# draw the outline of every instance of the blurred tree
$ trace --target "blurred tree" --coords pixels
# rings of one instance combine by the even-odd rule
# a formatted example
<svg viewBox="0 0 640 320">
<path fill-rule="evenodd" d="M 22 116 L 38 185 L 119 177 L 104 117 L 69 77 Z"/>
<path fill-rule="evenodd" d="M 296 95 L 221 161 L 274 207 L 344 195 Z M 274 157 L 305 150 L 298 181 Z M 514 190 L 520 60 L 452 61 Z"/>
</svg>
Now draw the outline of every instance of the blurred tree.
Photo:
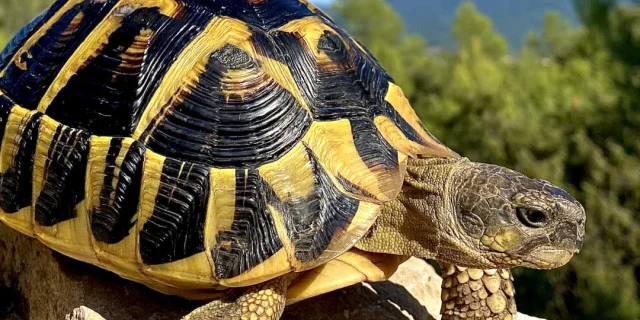
<svg viewBox="0 0 640 320">
<path fill-rule="evenodd" d="M 385 0 L 337 0 L 333 5 L 333 9 L 340 13 L 342 21 L 348 29 L 358 35 L 358 40 L 366 44 L 377 59 L 386 62 L 385 66 L 389 72 L 395 76 L 395 80 L 409 96 L 413 93 L 414 83 L 412 79 L 416 72 L 420 72 L 421 67 L 428 63 L 429 58 L 426 54 L 426 42 L 419 36 L 405 34 L 404 25 L 401 18 Z"/>
<path fill-rule="evenodd" d="M 508 49 L 507 41 L 494 29 L 492 21 L 486 16 L 479 14 L 475 6 L 472 2 L 465 2 L 458 8 L 457 15 L 453 23 L 453 34 L 458 43 L 460 49 L 470 48 L 473 46 L 482 45 L 482 51 L 489 56 L 495 58 L 501 58 L 507 53 Z"/>
<path fill-rule="evenodd" d="M 55 0 L 2 0 L 0 3 L 0 28 L 5 35 L 12 35 L 22 26 L 51 4 Z"/>
</svg>

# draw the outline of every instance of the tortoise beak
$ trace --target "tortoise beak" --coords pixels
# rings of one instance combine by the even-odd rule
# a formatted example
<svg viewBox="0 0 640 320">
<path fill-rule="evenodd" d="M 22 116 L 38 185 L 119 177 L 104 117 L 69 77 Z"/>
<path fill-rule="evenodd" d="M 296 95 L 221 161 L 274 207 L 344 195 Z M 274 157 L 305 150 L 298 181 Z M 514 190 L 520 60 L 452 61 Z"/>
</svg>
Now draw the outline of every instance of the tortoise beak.
<svg viewBox="0 0 640 320">
<path fill-rule="evenodd" d="M 579 214 L 579 217 L 577 221 L 577 226 L 576 231 L 577 229 L 576 240 L 576 247 L 574 253 L 577 254 L 581 251 L 584 241 L 585 234 L 585 230 L 586 214 L 584 208 L 580 205 L 581 210 Z"/>
<path fill-rule="evenodd" d="M 583 237 L 584 231 L 580 231 L 581 227 L 577 223 L 573 222 L 564 222 L 559 225 L 556 229 L 554 233 L 552 233 L 550 238 L 552 243 L 556 248 L 565 250 L 572 253 L 579 253 L 582 247 L 583 241 Z"/>
<path fill-rule="evenodd" d="M 558 248 L 566 250 L 573 254 L 578 254 L 581 250 L 584 242 L 586 214 L 582 206 L 578 206 L 578 210 L 572 214 L 573 218 L 558 224 L 555 230 L 550 236 L 551 243 Z"/>
<path fill-rule="evenodd" d="M 574 251 L 574 254 L 579 254 L 582 248 L 584 240 L 584 237 L 579 237 L 581 238 L 578 238 L 576 243 L 576 247 Z"/>
</svg>

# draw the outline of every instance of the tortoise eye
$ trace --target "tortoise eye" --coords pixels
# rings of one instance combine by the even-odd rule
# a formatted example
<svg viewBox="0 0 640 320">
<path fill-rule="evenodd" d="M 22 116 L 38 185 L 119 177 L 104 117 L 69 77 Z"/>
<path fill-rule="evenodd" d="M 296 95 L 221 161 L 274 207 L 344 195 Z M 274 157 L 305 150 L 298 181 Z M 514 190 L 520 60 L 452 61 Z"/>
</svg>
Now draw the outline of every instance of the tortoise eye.
<svg viewBox="0 0 640 320">
<path fill-rule="evenodd" d="M 516 210 L 517 216 L 521 223 L 529 227 L 534 228 L 541 228 L 545 226 L 548 222 L 548 215 L 544 212 L 540 210 L 533 209 L 527 208 L 517 208 Z"/>
</svg>

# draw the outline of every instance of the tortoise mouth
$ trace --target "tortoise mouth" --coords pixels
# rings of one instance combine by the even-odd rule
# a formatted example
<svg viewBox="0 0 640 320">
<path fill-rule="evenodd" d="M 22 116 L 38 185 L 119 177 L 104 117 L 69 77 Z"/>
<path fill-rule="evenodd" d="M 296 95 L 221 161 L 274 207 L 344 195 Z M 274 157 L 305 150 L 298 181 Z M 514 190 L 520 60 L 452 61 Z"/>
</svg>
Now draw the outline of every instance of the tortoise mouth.
<svg viewBox="0 0 640 320">
<path fill-rule="evenodd" d="M 531 251 L 526 257 L 522 257 L 523 261 L 523 266 L 536 269 L 552 269 L 560 267 L 568 263 L 575 253 L 565 249 L 560 249 L 556 247 L 546 247 L 539 247 Z"/>
</svg>

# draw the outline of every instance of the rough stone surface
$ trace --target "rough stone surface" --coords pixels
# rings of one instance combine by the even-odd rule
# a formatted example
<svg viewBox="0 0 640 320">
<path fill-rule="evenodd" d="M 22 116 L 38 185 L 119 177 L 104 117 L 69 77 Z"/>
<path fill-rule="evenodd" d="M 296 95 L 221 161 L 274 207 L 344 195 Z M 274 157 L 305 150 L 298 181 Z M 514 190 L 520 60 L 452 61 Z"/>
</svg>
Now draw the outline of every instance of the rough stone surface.
<svg viewBox="0 0 640 320">
<path fill-rule="evenodd" d="M 114 274 L 68 258 L 53 252 L 37 241 L 22 235 L 0 224 L 0 319 L 15 320 L 46 319 L 63 319 L 77 307 L 85 306 L 95 311 L 108 320 L 177 320 L 200 304 L 173 297 L 165 296 L 140 285 L 120 278 Z M 388 282 L 356 285 L 287 307 L 283 320 L 305 319 L 312 320 L 368 319 L 390 320 L 395 319 L 438 319 L 437 314 L 440 308 L 440 285 L 442 280 L 426 262 L 418 259 L 410 259 Z M 536 318 L 519 318 L 520 320 Z"/>
</svg>

